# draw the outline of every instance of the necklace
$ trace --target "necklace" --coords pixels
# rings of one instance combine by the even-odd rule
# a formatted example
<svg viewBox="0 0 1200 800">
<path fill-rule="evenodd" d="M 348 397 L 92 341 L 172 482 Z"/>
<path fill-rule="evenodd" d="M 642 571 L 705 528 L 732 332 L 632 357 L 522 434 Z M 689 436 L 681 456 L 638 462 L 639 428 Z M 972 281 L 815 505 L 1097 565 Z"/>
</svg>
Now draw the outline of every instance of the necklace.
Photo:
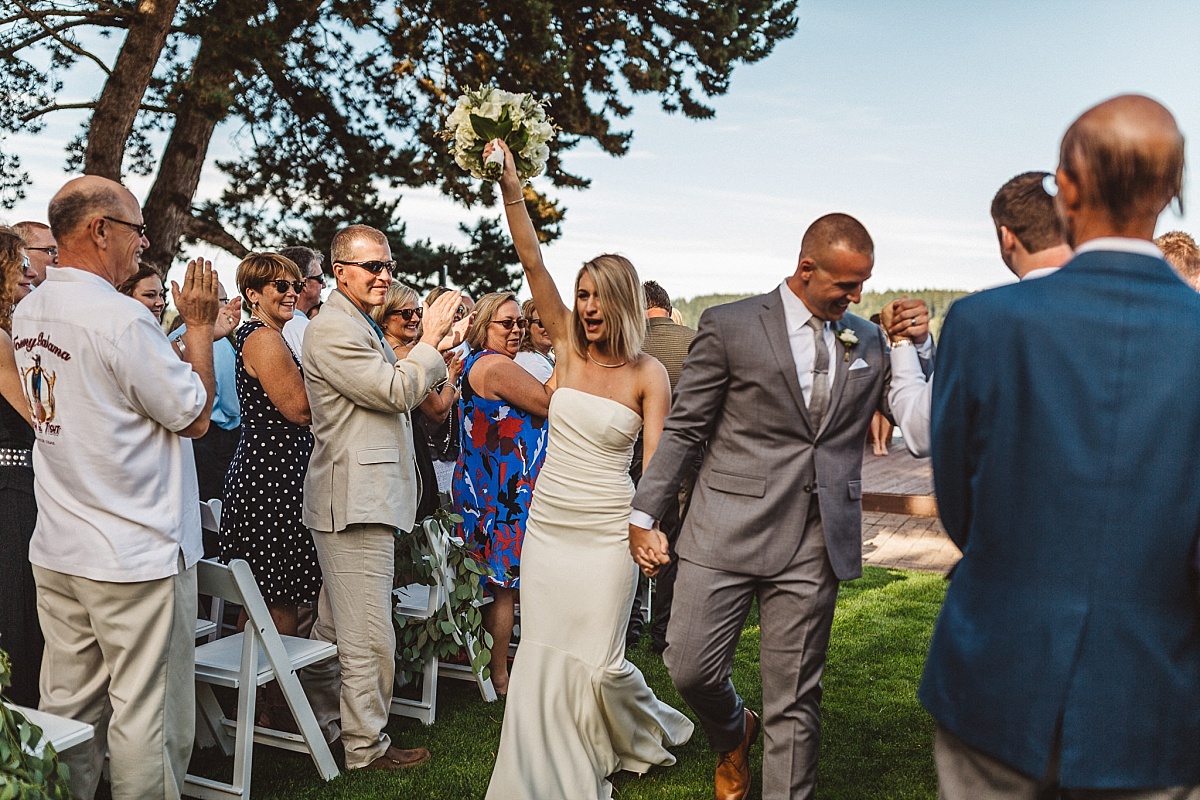
<svg viewBox="0 0 1200 800">
<path fill-rule="evenodd" d="M 251 319 L 257 320 L 265 326 L 281 334 L 282 334 L 282 327 L 277 327 L 269 322 L 258 314 L 257 311 L 252 311 L 250 315 Z"/>
<path fill-rule="evenodd" d="M 590 344 L 585 351 L 585 353 L 590 362 L 600 367 L 608 369 L 613 369 L 621 367 L 627 364 L 626 360 L 616 364 L 607 364 L 600 362 L 593 358 L 590 352 Z"/>
</svg>

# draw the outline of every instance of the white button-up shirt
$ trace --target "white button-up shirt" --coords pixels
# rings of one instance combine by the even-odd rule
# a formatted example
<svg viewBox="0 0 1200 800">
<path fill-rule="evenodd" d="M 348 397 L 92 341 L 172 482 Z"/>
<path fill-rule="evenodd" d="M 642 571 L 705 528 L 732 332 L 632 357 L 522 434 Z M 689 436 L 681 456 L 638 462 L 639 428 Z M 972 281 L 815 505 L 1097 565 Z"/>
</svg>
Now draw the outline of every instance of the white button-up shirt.
<svg viewBox="0 0 1200 800">
<path fill-rule="evenodd" d="M 148 309 L 96 275 L 78 269 L 62 268 L 50 271 L 38 291 L 21 302 L 14 315 L 12 335 L 23 388 L 37 424 L 37 442 L 34 449 L 35 492 L 39 513 L 30 548 L 30 561 L 38 567 L 99 581 L 134 582 L 160 579 L 177 573 L 180 553 L 189 568 L 202 556 L 197 483 L 190 443 L 176 434 L 200 416 L 206 404 L 206 388 L 190 366 L 179 359 Z"/>
</svg>

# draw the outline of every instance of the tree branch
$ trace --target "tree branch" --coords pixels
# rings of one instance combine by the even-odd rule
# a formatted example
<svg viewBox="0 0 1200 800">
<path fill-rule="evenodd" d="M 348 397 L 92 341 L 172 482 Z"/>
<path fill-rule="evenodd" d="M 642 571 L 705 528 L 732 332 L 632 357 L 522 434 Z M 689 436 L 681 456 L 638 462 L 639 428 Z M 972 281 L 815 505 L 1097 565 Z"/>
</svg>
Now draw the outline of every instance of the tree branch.
<svg viewBox="0 0 1200 800">
<path fill-rule="evenodd" d="M 56 111 L 65 110 L 91 109 L 95 108 L 95 102 L 80 102 L 78 103 L 56 104 L 34 111 L 28 113 L 21 117 L 21 122 L 26 123 L 45 115 Z"/>
<path fill-rule="evenodd" d="M 83 25 L 112 28 L 123 28 L 128 26 L 120 22 L 108 23 L 97 23 L 90 19 L 80 19 L 57 26 L 50 30 L 44 30 L 39 34 L 17 42 L 0 51 L 0 60 L 5 60 L 16 55 L 20 51 L 31 47 L 59 32 Z"/>
<path fill-rule="evenodd" d="M 250 250 L 214 220 L 202 219 L 190 216 L 184 220 L 184 235 L 220 247 L 238 258 L 242 258 L 249 254 Z"/>
<path fill-rule="evenodd" d="M 93 54 L 60 36 L 43 20 L 39 18 L 33 21 L 44 29 L 64 47 L 77 55 L 90 59 L 99 66 L 106 75 L 111 75 L 111 70 L 103 61 Z M 20 0 L 13 0 L 24 13 L 32 17 L 33 13 L 31 9 Z"/>
</svg>

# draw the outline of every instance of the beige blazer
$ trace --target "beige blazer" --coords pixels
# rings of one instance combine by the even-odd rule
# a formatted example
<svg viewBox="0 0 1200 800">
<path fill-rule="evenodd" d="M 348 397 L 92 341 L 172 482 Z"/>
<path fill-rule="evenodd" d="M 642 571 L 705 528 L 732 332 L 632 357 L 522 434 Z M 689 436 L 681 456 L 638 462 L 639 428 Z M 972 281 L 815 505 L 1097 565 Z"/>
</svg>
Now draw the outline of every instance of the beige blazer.
<svg viewBox="0 0 1200 800">
<path fill-rule="evenodd" d="M 420 404 L 434 384 L 448 375 L 444 362 L 435 348 L 420 342 L 403 361 L 398 361 L 390 348 L 380 340 L 365 317 L 343 294 L 335 290 L 305 330 L 302 349 L 305 383 L 311 409 L 314 448 L 305 480 L 303 518 L 305 525 L 315 531 L 338 532 L 353 524 L 385 524 L 404 531 L 413 527 L 420 485 L 414 458 L 410 410 Z"/>
</svg>

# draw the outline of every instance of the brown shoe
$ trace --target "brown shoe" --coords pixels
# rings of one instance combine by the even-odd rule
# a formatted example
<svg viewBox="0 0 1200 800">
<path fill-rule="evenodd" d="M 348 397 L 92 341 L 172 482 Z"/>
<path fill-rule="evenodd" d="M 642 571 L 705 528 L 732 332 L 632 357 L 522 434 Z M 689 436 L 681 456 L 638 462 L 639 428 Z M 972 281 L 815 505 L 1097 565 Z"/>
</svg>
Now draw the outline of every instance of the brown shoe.
<svg viewBox="0 0 1200 800">
<path fill-rule="evenodd" d="M 393 770 L 404 769 L 416 766 L 430 760 L 431 754 L 426 748 L 404 749 L 389 746 L 386 752 L 367 765 L 363 769 L 378 770 Z"/>
<path fill-rule="evenodd" d="M 748 796 L 751 783 L 751 776 L 748 757 L 750 747 L 756 740 L 761 727 L 760 718 L 754 711 L 745 708 L 745 730 L 743 738 L 739 746 L 730 752 L 718 754 L 718 761 L 715 776 L 715 800 L 743 800 Z"/>
</svg>

